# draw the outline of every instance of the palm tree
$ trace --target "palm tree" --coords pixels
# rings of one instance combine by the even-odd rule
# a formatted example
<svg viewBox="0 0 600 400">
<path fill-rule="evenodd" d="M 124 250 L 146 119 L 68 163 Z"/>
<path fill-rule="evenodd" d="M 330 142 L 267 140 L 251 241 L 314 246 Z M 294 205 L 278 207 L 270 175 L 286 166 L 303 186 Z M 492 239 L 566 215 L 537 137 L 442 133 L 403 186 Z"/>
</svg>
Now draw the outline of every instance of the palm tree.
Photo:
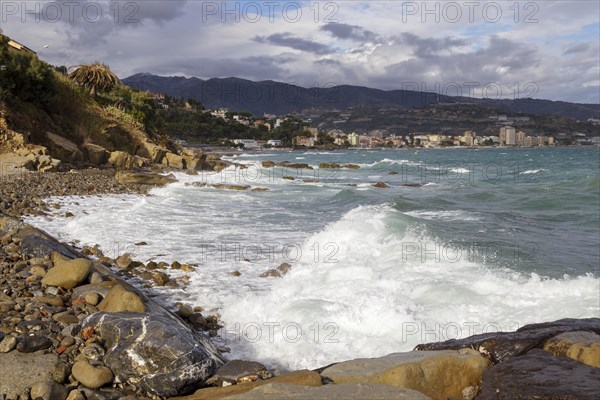
<svg viewBox="0 0 600 400">
<path fill-rule="evenodd" d="M 113 73 L 107 65 L 98 62 L 91 64 L 85 64 L 72 67 L 69 76 L 72 79 L 78 84 L 89 89 L 92 96 L 95 96 L 97 91 L 107 91 L 112 89 L 121 85 L 119 78 Z"/>
</svg>

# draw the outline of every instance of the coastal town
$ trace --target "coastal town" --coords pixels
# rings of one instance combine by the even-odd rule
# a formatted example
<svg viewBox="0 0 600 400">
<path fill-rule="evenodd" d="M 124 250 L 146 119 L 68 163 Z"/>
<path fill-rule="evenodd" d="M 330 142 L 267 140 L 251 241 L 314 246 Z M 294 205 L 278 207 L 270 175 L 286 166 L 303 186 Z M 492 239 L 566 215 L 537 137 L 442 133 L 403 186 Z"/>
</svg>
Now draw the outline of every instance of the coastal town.
<svg viewBox="0 0 600 400">
<path fill-rule="evenodd" d="M 263 131 L 273 131 L 289 120 L 303 120 L 302 132 L 292 138 L 291 146 L 280 139 L 266 139 L 268 140 L 241 138 L 233 140 L 234 146 L 248 150 L 274 149 L 295 147 L 306 148 L 343 148 L 366 149 L 393 148 L 499 147 L 530 147 L 576 145 L 582 146 L 591 145 L 600 145 L 600 137 L 587 135 L 579 132 L 563 132 L 556 134 L 532 134 L 518 128 L 518 123 L 528 123 L 531 117 L 500 115 L 490 115 L 489 118 L 492 128 L 481 134 L 474 130 L 466 130 L 462 132 L 443 133 L 425 132 L 404 132 L 400 129 L 376 129 L 360 132 L 347 132 L 341 129 L 322 129 L 310 125 L 313 119 L 300 116 L 288 116 L 284 117 L 268 114 L 255 118 L 249 113 L 237 113 L 223 108 L 205 111 L 215 117 L 234 122 Z M 587 122 L 596 126 L 600 126 L 600 120 L 590 118 Z M 490 134 L 490 130 L 497 130 L 497 134 Z"/>
</svg>

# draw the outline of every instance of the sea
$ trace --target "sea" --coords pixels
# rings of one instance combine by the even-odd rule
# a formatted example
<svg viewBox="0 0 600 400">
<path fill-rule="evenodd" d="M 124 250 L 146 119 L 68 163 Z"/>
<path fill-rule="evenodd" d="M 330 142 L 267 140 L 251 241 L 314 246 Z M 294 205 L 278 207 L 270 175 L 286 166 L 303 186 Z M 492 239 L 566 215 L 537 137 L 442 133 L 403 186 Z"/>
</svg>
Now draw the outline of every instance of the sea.
<svg viewBox="0 0 600 400">
<path fill-rule="evenodd" d="M 221 172 L 177 173 L 178 183 L 151 190 L 150 196 L 124 195 L 50 198 L 62 207 L 45 216 L 28 217 L 26 221 L 78 246 L 99 244 L 106 255 L 114 257 L 127 252 L 140 261 L 177 261 L 197 266 L 195 272 L 168 270 L 173 279 L 189 276 L 189 284 L 178 288 L 160 287 L 145 288 L 146 293 L 171 309 L 176 302 L 204 307 L 204 314 L 218 313 L 223 325 L 214 339 L 218 345 L 229 348 L 228 358 L 259 360 L 271 368 L 283 370 L 320 367 L 344 360 L 412 350 L 417 344 L 465 337 L 480 333 L 515 330 L 529 323 L 600 316 L 600 147 L 570 148 L 525 148 L 242 152 L 224 158 L 237 164 Z M 313 168 L 262 167 L 264 160 L 306 164 Z M 269 191 L 215 189 L 209 184 L 245 185 Z M 286 263 L 291 267 L 283 277 L 261 275 Z M 131 283 L 142 288 L 147 282 L 132 277 Z M 354 167 L 319 168 L 323 163 Z M 74 218 L 65 218 L 65 211 L 73 212 Z"/>
</svg>

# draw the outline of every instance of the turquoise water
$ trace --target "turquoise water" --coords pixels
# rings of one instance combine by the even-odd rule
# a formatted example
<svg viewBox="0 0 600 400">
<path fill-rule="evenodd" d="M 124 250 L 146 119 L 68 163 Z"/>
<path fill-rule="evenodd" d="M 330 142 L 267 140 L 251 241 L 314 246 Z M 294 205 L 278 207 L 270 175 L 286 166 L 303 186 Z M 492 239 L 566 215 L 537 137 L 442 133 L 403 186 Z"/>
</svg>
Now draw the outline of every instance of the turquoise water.
<svg viewBox="0 0 600 400">
<path fill-rule="evenodd" d="M 314 214 L 316 224 L 326 215 L 332 218 L 359 205 L 392 204 L 395 209 L 403 213 L 404 224 L 419 226 L 444 244 L 454 242 L 459 246 L 487 256 L 490 265 L 508 267 L 521 272 L 534 272 L 550 277 L 574 276 L 589 273 L 600 276 L 600 148 L 529 148 L 524 149 L 465 149 L 402 151 L 364 151 L 300 153 L 270 153 L 259 158 L 317 165 L 322 162 L 344 164 L 353 163 L 361 166 L 360 170 L 283 170 L 278 174 L 288 174 L 300 179 L 317 179 L 338 187 L 350 184 L 363 184 L 361 188 L 349 186 L 325 198 L 299 198 L 292 201 L 303 203 L 306 213 Z M 364 182 L 386 182 L 391 188 L 364 190 Z M 253 171 L 247 173 L 249 183 L 257 173 Z M 254 158 L 241 156 L 235 161 L 246 161 Z"/>
<path fill-rule="evenodd" d="M 116 196 L 54 199 L 63 205 L 50 216 L 33 218 L 29 221 L 67 241 L 100 245 L 110 257 L 130 251 L 137 260 L 184 261 L 198 266 L 188 285 L 177 289 L 155 287 L 148 293 L 168 305 L 178 301 L 219 313 L 225 326 L 216 339 L 231 348 L 230 358 L 256 359 L 279 368 L 314 368 L 345 359 L 376 356 L 412 349 L 416 344 L 449 339 L 495 330 L 513 330 L 525 324 L 567 318 L 599 317 L 600 311 L 600 148 L 530 148 L 526 149 L 454 149 L 317 152 L 281 152 L 243 153 L 229 158 L 246 168 L 231 167 L 220 173 L 176 174 L 180 182 L 152 190 L 150 197 Z M 266 192 L 235 191 L 193 186 L 194 182 L 237 184 L 270 189 Z M 262 168 L 261 160 L 308 163 L 314 169 Z M 291 271 L 282 278 L 261 278 L 260 274 L 284 262 L 292 264 Z M 357 164 L 359 169 L 318 169 L 320 163 Z M 187 273 L 168 270 L 174 280 Z M 75 213 L 75 218 L 64 219 L 65 210 Z M 387 188 L 372 187 L 376 182 L 386 182 Z M 141 286 L 146 283 L 134 278 L 131 283 Z"/>
</svg>

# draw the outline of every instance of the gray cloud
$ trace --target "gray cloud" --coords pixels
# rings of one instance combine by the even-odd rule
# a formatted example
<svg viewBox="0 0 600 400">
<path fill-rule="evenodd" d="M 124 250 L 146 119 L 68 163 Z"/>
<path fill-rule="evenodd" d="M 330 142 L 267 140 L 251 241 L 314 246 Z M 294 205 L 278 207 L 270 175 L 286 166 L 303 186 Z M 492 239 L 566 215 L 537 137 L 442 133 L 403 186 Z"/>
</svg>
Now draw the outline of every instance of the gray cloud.
<svg viewBox="0 0 600 400">
<path fill-rule="evenodd" d="M 266 37 L 264 36 L 256 36 L 253 40 L 259 43 L 265 43 L 290 48 L 320 55 L 331 54 L 334 50 L 328 46 L 320 43 L 304 39 L 292 36 L 292 34 L 287 32 L 285 33 L 277 33 Z"/>
<path fill-rule="evenodd" d="M 341 23 L 328 23 L 320 28 L 321 31 L 324 31 L 329 33 L 333 36 L 340 39 L 347 39 L 362 42 L 376 42 L 380 40 L 380 36 L 373 32 L 356 25 L 352 25 Z"/>
<path fill-rule="evenodd" d="M 587 43 L 581 43 L 573 45 L 572 45 L 567 48 L 563 53 L 563 55 L 571 55 L 586 52 L 590 49 L 590 45 Z"/>
<path fill-rule="evenodd" d="M 399 43 L 408 46 L 412 48 L 416 56 L 423 58 L 430 58 L 443 51 L 448 50 L 468 44 L 466 40 L 449 37 L 443 38 L 422 38 L 409 32 L 405 32 L 400 35 L 395 37 L 394 40 Z"/>
</svg>

